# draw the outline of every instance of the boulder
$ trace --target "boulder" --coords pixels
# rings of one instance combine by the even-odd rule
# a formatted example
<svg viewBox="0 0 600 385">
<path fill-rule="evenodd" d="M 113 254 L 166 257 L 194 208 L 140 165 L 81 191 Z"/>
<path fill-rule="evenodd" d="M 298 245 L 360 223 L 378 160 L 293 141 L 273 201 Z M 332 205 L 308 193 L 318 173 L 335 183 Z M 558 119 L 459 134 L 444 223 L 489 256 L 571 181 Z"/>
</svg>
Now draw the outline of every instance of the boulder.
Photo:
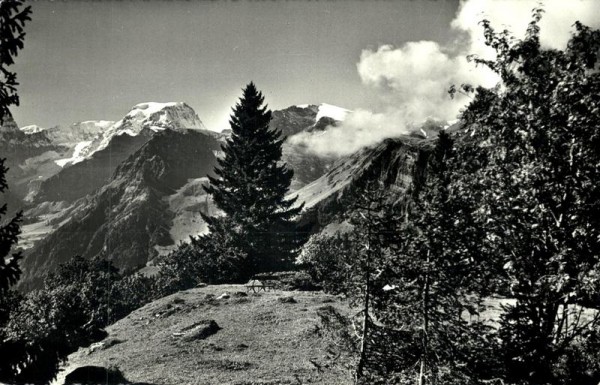
<svg viewBox="0 0 600 385">
<path fill-rule="evenodd" d="M 221 329 L 218 325 L 214 320 L 205 320 L 198 322 L 193 325 L 185 330 L 185 334 L 183 336 L 183 341 L 189 342 L 197 340 L 204 339 L 216 333 Z"/>
<path fill-rule="evenodd" d="M 297 303 L 297 302 L 292 296 L 288 296 L 286 297 L 281 297 L 277 300 L 282 303 Z"/>
<path fill-rule="evenodd" d="M 129 383 L 117 368 L 106 368 L 98 366 L 82 366 L 74 370 L 65 377 L 64 385 L 87 384 L 104 384 L 108 385 L 127 384 Z"/>
</svg>

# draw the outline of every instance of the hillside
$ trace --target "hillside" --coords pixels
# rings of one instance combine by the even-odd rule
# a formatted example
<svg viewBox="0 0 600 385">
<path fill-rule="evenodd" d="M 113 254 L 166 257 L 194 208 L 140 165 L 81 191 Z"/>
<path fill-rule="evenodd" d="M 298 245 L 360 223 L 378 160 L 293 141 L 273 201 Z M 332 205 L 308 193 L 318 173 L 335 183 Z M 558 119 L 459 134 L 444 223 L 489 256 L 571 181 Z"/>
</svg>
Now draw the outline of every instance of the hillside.
<svg viewBox="0 0 600 385">
<path fill-rule="evenodd" d="M 262 384 L 296 384 L 315 383 L 332 385 L 352 384 L 351 360 L 348 350 L 340 336 L 348 329 L 338 322 L 350 313 L 348 305 L 335 297 L 318 292 L 296 292 L 276 291 L 246 295 L 242 285 L 220 285 L 188 290 L 154 301 L 107 328 L 108 336 L 105 340 L 72 354 L 66 366 L 55 383 L 62 384 L 66 375 L 76 368 L 88 365 L 118 368 L 129 381 L 163 385 L 196 384 L 224 384 L 239 385 Z M 220 329 L 207 332 L 203 336 L 197 332 L 211 320 L 215 321 Z M 281 300 L 291 295 L 296 302 L 285 303 Z M 227 299 L 217 299 L 224 292 L 232 296 Z"/>
</svg>

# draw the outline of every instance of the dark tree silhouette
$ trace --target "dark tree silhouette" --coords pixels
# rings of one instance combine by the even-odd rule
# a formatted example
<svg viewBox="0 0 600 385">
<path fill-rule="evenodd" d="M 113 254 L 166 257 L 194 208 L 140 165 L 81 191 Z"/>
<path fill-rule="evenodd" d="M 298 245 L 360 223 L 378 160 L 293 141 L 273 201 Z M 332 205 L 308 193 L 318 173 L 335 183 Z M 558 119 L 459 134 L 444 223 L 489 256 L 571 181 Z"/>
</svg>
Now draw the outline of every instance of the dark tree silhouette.
<svg viewBox="0 0 600 385">
<path fill-rule="evenodd" d="M 30 19 L 31 8 L 28 6 L 21 10 L 22 1 L 1 1 L 0 6 L 0 37 L 1 41 L 0 48 L 0 124 L 4 123 L 5 118 L 10 116 L 9 106 L 19 104 L 19 99 L 16 90 L 17 83 L 16 78 L 16 73 L 10 72 L 7 68 L 14 63 L 14 58 L 23 47 L 23 42 L 25 34 L 23 29 L 26 21 Z M 10 256 L 11 249 L 17 243 L 20 232 L 21 211 L 15 217 L 0 227 L 0 294 L 2 295 L 19 279 L 21 272 L 17 262 L 21 257 L 21 253 L 14 253 Z M 8 187 L 5 176 L 8 169 L 4 166 L 5 159 L 0 157 L 0 193 L 4 192 Z M 0 206 L 0 224 L 4 223 L 3 218 L 7 212 L 7 204 Z"/>
<path fill-rule="evenodd" d="M 285 197 L 294 173 L 281 160 L 283 139 L 280 130 L 272 130 L 269 126 L 271 112 L 264 103 L 264 98 L 251 81 L 243 91 L 243 95 L 233 110 L 230 122 L 232 134 L 223 148 L 224 155 L 215 171 L 218 177 L 209 177 L 211 184 L 205 188 L 206 192 L 212 195 L 217 206 L 226 214 L 226 218 L 218 217 L 205 217 L 212 233 L 226 232 L 233 235 L 232 245 L 246 255 L 245 268 L 246 274 L 283 268 L 292 261 L 298 246 L 298 242 L 293 230 L 293 218 L 301 211 L 301 207 L 293 207 L 295 199 L 288 200 Z"/>
</svg>

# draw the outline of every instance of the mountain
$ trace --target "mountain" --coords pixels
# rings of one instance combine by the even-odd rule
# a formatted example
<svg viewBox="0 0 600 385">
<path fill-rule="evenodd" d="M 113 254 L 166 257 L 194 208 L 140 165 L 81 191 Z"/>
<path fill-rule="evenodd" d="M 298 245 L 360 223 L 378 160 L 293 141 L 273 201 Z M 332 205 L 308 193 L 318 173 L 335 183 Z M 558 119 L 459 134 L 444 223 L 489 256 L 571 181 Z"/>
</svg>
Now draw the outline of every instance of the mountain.
<svg viewBox="0 0 600 385">
<path fill-rule="evenodd" d="M 125 117 L 107 129 L 100 138 L 91 144 L 95 151 L 100 151 L 108 146 L 113 137 L 125 134 L 132 136 L 136 136 L 146 129 L 156 132 L 164 130 L 168 128 L 173 129 L 198 129 L 205 130 L 206 128 L 193 109 L 185 103 L 179 102 L 160 103 L 152 102 L 136 104 L 125 116 Z"/>
<path fill-rule="evenodd" d="M 84 122 L 71 126 L 69 131 L 60 130 L 60 135 L 52 133 L 55 142 L 59 142 L 57 138 L 73 138 L 72 132 L 79 133 L 79 139 L 70 158 L 62 159 L 56 162 L 62 166 L 68 166 L 40 183 L 38 192 L 31 198 L 36 203 L 48 201 L 63 201 L 72 202 L 91 193 L 103 185 L 113 173 L 118 165 L 150 139 L 154 133 L 170 128 L 175 130 L 184 129 L 205 130 L 204 126 L 193 109 L 183 102 L 173 102 L 171 103 L 142 103 L 135 106 L 118 122 Z M 89 136 L 85 136 L 85 132 L 89 132 Z"/>
<path fill-rule="evenodd" d="M 310 132 L 314 130 L 322 130 L 328 125 L 334 122 L 339 122 L 343 121 L 350 110 L 324 103 L 317 105 L 301 105 L 291 106 L 285 109 L 273 111 L 272 114 L 271 128 L 281 129 L 283 137 L 288 137 L 306 131 Z"/>
<path fill-rule="evenodd" d="M 273 111 L 272 116 L 271 127 L 281 129 L 283 137 L 289 138 L 302 132 L 324 131 L 327 127 L 339 125 L 350 111 L 339 107 L 327 104 L 309 105 L 292 106 L 283 110 Z M 303 144 L 296 143 L 292 140 L 287 140 L 284 144 L 282 150 L 282 158 L 294 172 L 294 177 L 290 188 L 294 192 L 327 172 L 338 157 L 333 155 L 328 156 L 316 155 Z"/>
<path fill-rule="evenodd" d="M 227 133 L 219 134 L 203 130 L 201 121 L 190 107 L 182 103 L 144 103 L 135 106 L 123 119 L 96 133 L 92 127 L 87 138 L 84 130 L 77 139 L 63 133 L 70 141 L 89 142 L 91 151 L 81 155 L 82 160 L 66 164 L 58 173 L 39 182 L 38 190 L 25 214 L 28 221 L 23 228 L 22 246 L 26 249 L 25 275 L 20 286 L 25 288 L 36 287 L 44 274 L 77 254 L 89 257 L 103 252 L 122 269 L 138 269 L 152 263 L 155 257 L 172 251 L 179 242 L 189 241 L 189 235 L 197 235 L 208 231 L 200 213 L 213 214 L 216 209 L 209 196 L 205 194 L 202 187 L 208 182 L 206 176 L 212 173 Z M 289 135 L 305 131 L 322 130 L 339 123 L 330 116 L 341 117 L 345 110 L 327 105 L 302 107 L 294 106 L 274 113 L 272 128 L 285 127 Z M 295 170 L 294 188 L 300 188 L 323 175 L 337 158 L 323 158 L 313 154 L 309 149 L 285 141 L 283 148 L 283 159 Z M 58 143 L 57 136 L 48 135 L 52 130 L 30 129 L 32 135 L 44 134 Z"/>
<path fill-rule="evenodd" d="M 9 169 L 6 176 L 9 187 L 9 195 L 0 198 L 8 201 L 10 210 L 12 211 L 22 207 L 24 198 L 29 193 L 30 183 L 35 183 L 40 179 L 57 172 L 61 168 L 53 163 L 53 160 L 59 158 L 68 151 L 67 147 L 52 142 L 43 131 L 27 133 L 20 130 L 11 116 L 6 116 L 0 128 L 0 156 L 6 159 L 6 165 Z"/>
<path fill-rule="evenodd" d="M 383 185 L 397 203 L 401 203 L 411 199 L 412 183 L 415 176 L 422 175 L 427 157 L 429 152 L 434 146 L 435 137 L 426 139 L 408 135 L 391 139 L 387 139 L 375 146 L 364 148 L 353 154 L 338 159 L 327 173 L 297 191 L 290 193 L 289 198 L 297 196 L 297 202 L 305 204 L 300 220 L 301 226 L 308 229 L 312 232 L 317 232 L 331 224 L 335 226 L 340 225 L 342 214 L 348 213 L 349 208 L 356 198 L 356 193 L 360 193 L 370 184 Z"/>
<path fill-rule="evenodd" d="M 169 232 L 175 215 L 169 208 L 169 196 L 175 194 L 192 179 L 201 178 L 211 173 L 216 163 L 215 153 L 221 146 L 211 134 L 195 130 L 178 130 L 166 129 L 157 133 L 119 165 L 107 183 L 94 193 L 78 200 L 68 209 L 63 211 L 66 215 L 54 217 L 54 221 L 59 222 L 58 228 L 36 244 L 27 254 L 23 262 L 25 273 L 20 283 L 24 288 L 37 286 L 44 274 L 76 255 L 88 257 L 103 253 L 121 269 L 140 269 L 159 254 L 155 247 L 173 245 L 174 241 Z"/>
</svg>

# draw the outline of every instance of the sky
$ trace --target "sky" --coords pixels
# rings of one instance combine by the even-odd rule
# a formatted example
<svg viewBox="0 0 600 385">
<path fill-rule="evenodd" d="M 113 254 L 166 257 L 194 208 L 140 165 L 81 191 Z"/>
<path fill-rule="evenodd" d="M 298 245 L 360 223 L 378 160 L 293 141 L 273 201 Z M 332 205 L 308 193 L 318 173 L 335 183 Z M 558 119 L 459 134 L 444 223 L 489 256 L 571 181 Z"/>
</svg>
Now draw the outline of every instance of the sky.
<svg viewBox="0 0 600 385">
<path fill-rule="evenodd" d="M 387 44 L 398 45 L 411 40 L 448 41 L 448 25 L 457 10 L 458 0 L 341 1 L 152 1 L 105 1 L 38 1 L 32 3 L 32 20 L 26 27 L 25 47 L 18 57 L 14 68 L 18 75 L 21 105 L 12 112 L 19 126 L 35 124 L 45 127 L 85 120 L 119 120 L 135 104 L 150 101 L 183 101 L 193 107 L 208 128 L 218 130 L 227 122 L 230 111 L 247 82 L 254 81 L 263 92 L 271 108 L 278 109 L 297 104 L 329 103 L 351 109 L 370 106 L 371 92 L 363 87 L 356 66 L 363 49 Z"/>
<path fill-rule="evenodd" d="M 467 62 L 467 55 L 474 54 L 493 59 L 493 53 L 484 43 L 480 21 L 486 17 L 497 30 L 507 29 L 517 38 L 522 38 L 531 18 L 531 10 L 541 4 L 539 0 L 302 0 L 127 1 L 45 1 L 32 2 L 32 20 L 26 27 L 25 47 L 13 68 L 18 74 L 21 106 L 12 110 L 19 126 L 34 124 L 47 127 L 87 120 L 119 120 L 137 103 L 183 101 L 193 107 L 207 128 L 219 131 L 226 127 L 230 111 L 247 83 L 254 81 L 271 109 L 282 109 L 291 105 L 328 103 L 352 110 L 343 123 L 322 133 L 303 133 L 294 138 L 319 154 L 347 154 L 386 138 L 402 134 L 427 119 L 454 120 L 468 101 L 465 97 L 450 99 L 447 93 L 449 85 L 467 83 L 489 87 L 499 82 L 496 75 Z M 600 28 L 600 0 L 542 0 L 545 13 L 540 23 L 542 44 L 545 48 L 564 49 L 577 19 L 594 28 Z"/>
</svg>

